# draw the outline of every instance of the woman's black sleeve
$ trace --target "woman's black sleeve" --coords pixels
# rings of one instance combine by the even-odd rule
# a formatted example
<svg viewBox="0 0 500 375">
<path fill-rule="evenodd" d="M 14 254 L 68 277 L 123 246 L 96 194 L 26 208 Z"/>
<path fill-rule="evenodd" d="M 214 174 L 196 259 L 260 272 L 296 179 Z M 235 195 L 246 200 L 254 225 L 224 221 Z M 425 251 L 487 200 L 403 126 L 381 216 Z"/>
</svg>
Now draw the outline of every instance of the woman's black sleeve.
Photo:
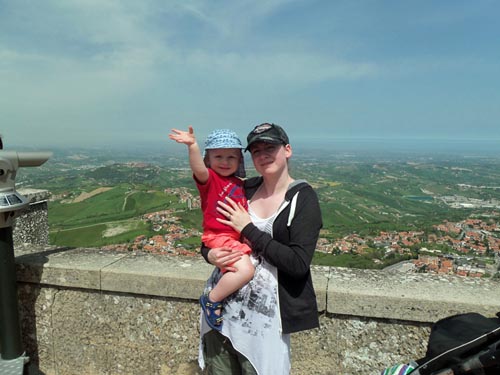
<svg viewBox="0 0 500 375">
<path fill-rule="evenodd" d="M 242 234 L 250 243 L 254 254 L 261 256 L 280 270 L 294 277 L 299 278 L 309 273 L 311 263 L 316 247 L 317 242 L 322 224 L 321 213 L 319 203 L 316 195 L 312 188 L 301 189 L 298 199 L 295 215 L 290 226 L 287 226 L 287 215 L 281 215 L 277 217 L 273 227 L 273 236 L 258 229 L 254 224 L 250 223 L 242 230 Z"/>
<path fill-rule="evenodd" d="M 201 254 L 208 264 L 209 263 L 210 263 L 208 259 L 208 254 L 211 249 L 211 248 L 206 247 L 204 243 L 202 243 L 200 251 L 201 251 Z"/>
</svg>

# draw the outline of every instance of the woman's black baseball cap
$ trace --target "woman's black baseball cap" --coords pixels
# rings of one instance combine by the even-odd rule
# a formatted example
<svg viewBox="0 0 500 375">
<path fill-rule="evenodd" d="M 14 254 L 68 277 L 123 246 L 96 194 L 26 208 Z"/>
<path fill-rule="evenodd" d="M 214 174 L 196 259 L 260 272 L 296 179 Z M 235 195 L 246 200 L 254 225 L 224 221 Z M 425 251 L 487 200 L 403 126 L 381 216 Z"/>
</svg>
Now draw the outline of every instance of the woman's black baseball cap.
<svg viewBox="0 0 500 375">
<path fill-rule="evenodd" d="M 278 125 L 271 123 L 265 123 L 258 125 L 248 134 L 247 139 L 247 146 L 244 151 L 248 151 L 250 146 L 254 143 L 259 142 L 271 143 L 278 144 L 289 144 L 289 139 L 286 133 L 282 127 Z"/>
</svg>

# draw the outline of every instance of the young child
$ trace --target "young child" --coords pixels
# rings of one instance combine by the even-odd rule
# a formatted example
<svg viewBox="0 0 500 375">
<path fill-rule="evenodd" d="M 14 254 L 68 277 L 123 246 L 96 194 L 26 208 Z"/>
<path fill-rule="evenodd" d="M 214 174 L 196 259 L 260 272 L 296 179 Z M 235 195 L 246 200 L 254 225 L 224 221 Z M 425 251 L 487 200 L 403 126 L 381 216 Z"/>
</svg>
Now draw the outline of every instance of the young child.
<svg viewBox="0 0 500 375">
<path fill-rule="evenodd" d="M 227 197 L 247 208 L 248 204 L 244 195 L 243 182 L 240 177 L 245 177 L 244 163 L 242 151 L 243 147 L 240 140 L 234 132 L 224 129 L 215 130 L 206 138 L 204 155 L 202 156 L 194 134 L 193 128 L 189 125 L 188 132 L 174 129 L 168 137 L 177 142 L 187 145 L 190 165 L 200 196 L 203 215 L 203 230 L 202 241 L 208 248 L 225 247 L 241 252 L 241 258 L 230 266 L 236 270 L 231 273 L 222 268 L 223 275 L 217 284 L 208 295 L 201 295 L 200 300 L 205 318 L 211 328 L 220 331 L 222 327 L 221 302 L 228 296 L 239 289 L 251 280 L 254 274 L 254 268 L 249 256 L 251 250 L 249 246 L 239 241 L 240 234 L 227 225 L 218 222 L 217 218 L 228 219 L 217 211 L 218 201 L 225 201 Z"/>
</svg>

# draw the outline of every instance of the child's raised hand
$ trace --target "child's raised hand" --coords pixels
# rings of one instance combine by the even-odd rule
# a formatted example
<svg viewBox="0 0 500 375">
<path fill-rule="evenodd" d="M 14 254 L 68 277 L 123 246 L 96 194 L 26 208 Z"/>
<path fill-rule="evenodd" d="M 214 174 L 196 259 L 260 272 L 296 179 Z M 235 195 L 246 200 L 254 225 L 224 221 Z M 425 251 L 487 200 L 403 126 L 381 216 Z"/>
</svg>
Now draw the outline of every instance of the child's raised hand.
<svg viewBox="0 0 500 375">
<path fill-rule="evenodd" d="M 178 143 L 182 143 L 188 145 L 194 144 L 196 141 L 193 128 L 192 126 L 188 126 L 188 131 L 184 131 L 176 129 L 172 129 L 171 131 L 172 131 L 169 135 L 170 139 L 175 141 Z"/>
</svg>

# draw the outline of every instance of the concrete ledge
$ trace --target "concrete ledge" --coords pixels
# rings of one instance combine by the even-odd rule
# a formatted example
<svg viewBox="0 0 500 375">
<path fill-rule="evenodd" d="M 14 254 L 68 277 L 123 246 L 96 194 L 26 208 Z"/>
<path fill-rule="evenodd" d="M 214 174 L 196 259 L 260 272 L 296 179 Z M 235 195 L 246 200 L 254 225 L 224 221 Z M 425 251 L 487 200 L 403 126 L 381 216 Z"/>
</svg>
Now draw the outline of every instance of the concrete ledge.
<svg viewBox="0 0 500 375">
<path fill-rule="evenodd" d="M 331 271 L 330 267 L 316 266 L 318 267 L 314 267 L 312 274 L 313 284 L 315 289 L 317 301 L 318 308 L 319 312 L 326 312 L 328 309 L 328 293 L 329 283 Z"/>
<path fill-rule="evenodd" d="M 16 250 L 16 262 L 18 266 L 17 271 L 18 281 L 33 283 L 37 283 L 54 286 L 79 288 L 101 290 L 101 270 L 105 267 L 127 256 L 127 253 L 120 253 L 106 252 L 95 249 L 90 249 L 48 248 L 42 251 L 33 252 L 25 249 L 23 250 Z"/>
<path fill-rule="evenodd" d="M 448 275 L 414 274 L 390 273 L 382 271 L 349 269 L 345 268 L 332 268 L 328 288 L 328 302 L 327 311 L 332 313 L 423 322 L 432 322 L 450 315 L 473 311 L 490 317 L 500 310 L 500 283 L 486 279 L 466 278 Z"/>
<path fill-rule="evenodd" d="M 500 283 L 495 281 L 442 275 L 389 273 L 381 271 L 342 268 L 312 267 L 319 312 L 365 317 L 421 322 L 432 322 L 450 315 L 473 311 L 492 317 L 500 309 Z M 46 248 L 42 250 L 16 249 L 18 281 L 44 284 L 56 287 L 67 287 L 185 299 L 196 300 L 213 268 L 200 257 L 177 257 L 140 253 L 115 252 L 87 249 Z"/>
<path fill-rule="evenodd" d="M 175 257 L 138 253 L 132 253 L 111 264 L 101 268 L 101 289 L 109 291 L 189 299 L 198 299 L 205 283 L 214 268 L 199 259 L 184 257 Z"/>
<path fill-rule="evenodd" d="M 51 195 L 49 191 L 47 190 L 41 189 L 23 188 L 19 188 L 17 191 L 25 197 L 29 199 L 30 203 L 30 204 L 34 204 L 38 202 L 43 202 L 47 201 L 50 197 Z"/>
</svg>

